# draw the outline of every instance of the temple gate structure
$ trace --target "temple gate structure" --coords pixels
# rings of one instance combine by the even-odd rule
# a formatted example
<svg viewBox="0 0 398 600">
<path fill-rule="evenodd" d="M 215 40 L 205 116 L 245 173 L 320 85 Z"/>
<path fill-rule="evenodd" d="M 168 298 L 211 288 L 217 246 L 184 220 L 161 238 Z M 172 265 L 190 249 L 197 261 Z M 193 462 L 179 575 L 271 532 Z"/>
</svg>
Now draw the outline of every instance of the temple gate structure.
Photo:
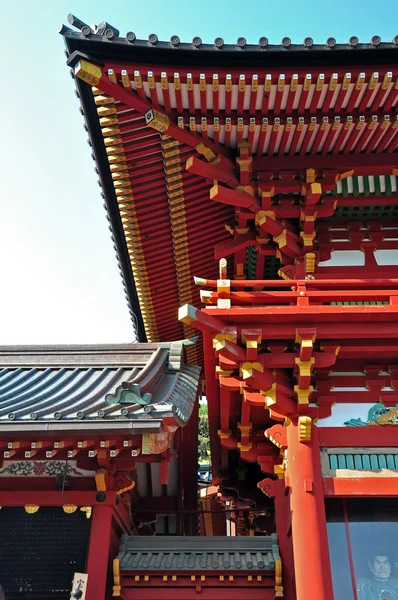
<svg viewBox="0 0 398 600">
<path fill-rule="evenodd" d="M 69 14 L 69 26 L 59 27 L 65 39 L 67 60 L 80 104 L 138 343 L 121 347 L 53 349 L 3 348 L 0 352 L 0 443 L 4 449 L 0 477 L 0 519 L 9 524 L 23 505 L 28 513 L 63 507 L 78 548 L 72 571 L 88 574 L 86 600 L 178 598 L 258 600 L 398 600 L 398 509 L 398 127 L 398 36 L 388 43 L 375 36 L 366 44 L 353 37 L 344 45 L 331 38 L 321 45 L 308 38 L 296 45 L 288 38 L 272 46 L 265 37 L 250 45 L 243 36 L 232 45 L 219 38 L 207 45 L 198 37 L 185 44 L 177 35 L 162 43 L 154 33 L 140 41 L 131 30 L 124 36 L 106 21 L 92 27 Z M 197 493 L 197 405 L 202 392 L 208 402 L 212 482 Z M 48 588 L 47 598 L 68 598 Z M 48 470 L 38 486 L 37 469 Z M 83 521 L 93 510 L 91 529 Z"/>
</svg>

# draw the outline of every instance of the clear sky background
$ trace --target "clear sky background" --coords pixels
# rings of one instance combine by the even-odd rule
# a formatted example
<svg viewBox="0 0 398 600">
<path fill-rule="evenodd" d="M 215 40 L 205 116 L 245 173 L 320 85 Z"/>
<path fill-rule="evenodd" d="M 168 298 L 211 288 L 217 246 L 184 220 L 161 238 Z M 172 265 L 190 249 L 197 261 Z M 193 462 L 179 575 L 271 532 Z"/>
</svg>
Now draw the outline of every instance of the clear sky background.
<svg viewBox="0 0 398 600">
<path fill-rule="evenodd" d="M 2 23 L 0 39 L 1 72 L 0 95 L 1 116 L 0 161 L 0 344 L 124 342 L 133 340 L 133 332 L 97 181 L 73 83 L 65 64 L 63 39 L 57 32 L 58 24 L 67 22 L 67 15 L 70 11 L 89 24 L 106 20 L 119 29 L 122 35 L 133 30 L 142 39 L 154 32 L 163 40 L 177 33 L 184 42 L 198 35 L 207 43 L 220 36 L 233 43 L 241 35 L 254 44 L 263 34 L 273 43 L 279 43 L 283 36 L 290 36 L 294 42 L 301 43 L 306 36 L 312 36 L 316 42 L 323 43 L 330 35 L 345 43 L 351 35 L 357 35 L 361 41 L 368 41 L 376 33 L 389 42 L 398 32 L 398 0 L 369 1 L 343 0 L 321 2 L 314 0 L 200 0 L 196 2 L 177 0 L 143 2 L 90 0 L 20 0 L 2 4 Z"/>
</svg>

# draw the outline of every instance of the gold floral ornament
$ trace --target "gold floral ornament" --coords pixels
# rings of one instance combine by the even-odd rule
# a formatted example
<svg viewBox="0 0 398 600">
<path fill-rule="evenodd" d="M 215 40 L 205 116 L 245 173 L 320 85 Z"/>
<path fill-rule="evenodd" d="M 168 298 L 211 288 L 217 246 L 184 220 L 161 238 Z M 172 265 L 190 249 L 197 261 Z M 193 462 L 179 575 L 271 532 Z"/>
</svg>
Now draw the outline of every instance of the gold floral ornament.
<svg viewBox="0 0 398 600">
<path fill-rule="evenodd" d="M 90 506 L 82 506 L 84 507 L 80 507 L 80 511 L 85 512 L 87 520 L 88 519 L 90 519 L 92 514 L 92 507 Z"/>
<path fill-rule="evenodd" d="M 29 514 L 34 514 L 38 511 L 40 507 L 37 505 L 25 505 L 25 511 Z"/>
<path fill-rule="evenodd" d="M 63 510 L 63 511 L 68 514 L 72 514 L 72 513 L 76 512 L 77 508 L 77 506 L 72 504 L 67 504 L 62 506 Z"/>
</svg>

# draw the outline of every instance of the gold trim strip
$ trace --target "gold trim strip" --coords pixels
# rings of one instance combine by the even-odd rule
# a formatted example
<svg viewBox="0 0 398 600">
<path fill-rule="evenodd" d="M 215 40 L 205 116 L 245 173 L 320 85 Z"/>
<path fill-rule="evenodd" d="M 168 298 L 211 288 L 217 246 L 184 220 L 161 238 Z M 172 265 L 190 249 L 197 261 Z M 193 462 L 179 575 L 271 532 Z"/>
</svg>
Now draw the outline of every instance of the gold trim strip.
<svg viewBox="0 0 398 600">
<path fill-rule="evenodd" d="M 108 158 L 112 174 L 114 188 L 117 198 L 122 225 L 138 297 L 145 330 L 148 342 L 159 342 L 155 313 L 152 300 L 145 259 L 141 239 L 133 192 L 130 181 L 126 174 L 128 167 L 124 153 L 124 145 L 121 136 L 110 137 L 109 119 L 100 118 L 100 124 L 107 149 Z M 104 111 L 104 106 L 108 109 L 109 105 L 113 103 L 113 99 L 101 93 L 101 96 L 96 96 L 99 117 L 114 113 L 111 106 L 112 113 Z M 115 133 L 120 131 L 118 118 L 115 114 L 112 118 L 113 129 Z"/>
<path fill-rule="evenodd" d="M 181 160 L 174 158 L 180 154 L 179 142 L 168 135 L 161 135 L 161 142 L 167 191 L 169 203 L 169 209 L 171 224 L 173 235 L 173 245 L 178 291 L 180 306 L 187 304 L 192 304 L 192 294 L 190 282 L 192 280 L 189 263 L 189 252 L 187 234 L 187 227 L 185 215 L 185 208 L 184 189 L 182 177 Z M 197 361 L 197 356 L 196 345 L 187 348 L 187 361 L 195 364 Z M 184 336 L 187 338 L 195 336 L 195 331 L 193 327 L 189 325 L 183 324 Z M 171 146 L 174 150 L 169 150 Z"/>
</svg>

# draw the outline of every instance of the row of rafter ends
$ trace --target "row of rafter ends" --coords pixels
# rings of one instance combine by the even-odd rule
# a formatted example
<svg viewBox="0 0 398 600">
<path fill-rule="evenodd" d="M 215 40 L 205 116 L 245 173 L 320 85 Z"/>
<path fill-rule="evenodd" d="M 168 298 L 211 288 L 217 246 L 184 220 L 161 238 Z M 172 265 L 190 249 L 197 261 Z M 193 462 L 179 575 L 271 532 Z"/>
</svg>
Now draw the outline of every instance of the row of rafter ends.
<svg viewBox="0 0 398 600">
<path fill-rule="evenodd" d="M 165 166 L 165 174 L 169 205 L 172 233 L 178 294 L 181 305 L 192 302 L 191 276 L 190 272 L 188 254 L 187 225 L 185 216 L 184 193 L 182 179 L 175 184 L 172 183 L 176 175 L 168 175 L 167 169 L 176 150 L 179 154 L 179 148 L 175 148 L 175 144 L 174 140 L 166 136 L 162 136 L 162 146 L 163 158 Z M 182 177 L 181 172 L 181 165 L 177 165 L 179 166 L 178 176 Z M 172 190 L 178 188 L 178 196 L 175 191 L 174 194 Z M 178 238 L 173 234 L 178 229 Z M 169 147 L 174 147 L 171 151 Z M 184 332 L 186 333 L 185 327 Z"/>
<path fill-rule="evenodd" d="M 283 37 L 280 44 L 270 44 L 268 38 L 264 36 L 260 37 L 257 44 L 248 44 L 246 38 L 240 36 L 234 44 L 226 44 L 222 37 L 217 37 L 212 44 L 203 43 L 202 39 L 198 36 L 193 37 L 192 42 L 181 42 L 179 36 L 175 35 L 171 36 L 170 41 L 160 41 L 157 35 L 153 33 L 149 35 L 147 40 L 138 39 L 133 31 L 126 32 L 126 37 L 120 36 L 120 31 L 104 21 L 97 25 L 88 25 L 72 15 L 68 15 L 68 22 L 80 31 L 75 31 L 64 25 L 59 25 L 58 32 L 66 38 L 88 40 L 95 42 L 111 42 L 129 47 L 158 48 L 172 50 L 191 50 L 233 52 L 265 52 L 295 51 L 344 50 L 369 50 L 398 47 L 398 34 L 390 41 L 384 43 L 378 35 L 374 35 L 368 43 L 360 43 L 358 36 L 351 36 L 347 43 L 337 43 L 336 39 L 332 37 L 327 38 L 325 44 L 314 44 L 313 38 L 307 36 L 301 44 L 293 44 L 290 37 Z"/>
<path fill-rule="evenodd" d="M 142 291 L 137 284 L 137 271 L 135 274 L 133 266 L 130 261 L 130 267 L 132 271 L 134 282 L 140 306 L 141 316 L 148 342 L 156 342 L 160 339 L 157 333 L 156 324 L 152 306 L 152 311 L 147 309 L 147 302 L 143 306 L 142 299 Z M 136 339 L 139 339 L 138 328 L 138 321 L 123 275 L 122 276 L 122 283 L 129 311 L 131 318 Z M 121 273 L 123 272 L 120 260 L 119 252 L 116 245 L 116 241 L 114 235 L 113 228 L 110 226 L 111 235 L 116 254 L 116 257 Z M 109 165 L 112 172 L 112 165 L 114 161 L 123 164 L 122 157 L 115 156 L 115 157 L 108 156 Z M 110 218 L 107 204 L 104 201 L 104 205 L 109 221 Z M 97 162 L 96 154 L 92 153 L 92 158 Z M 76 86 L 77 97 L 80 98 L 79 90 Z M 81 104 L 80 112 L 84 115 L 83 107 Z M 102 191 L 102 197 L 105 201 L 105 195 Z M 102 182 L 99 181 L 100 186 L 102 189 Z M 102 132 L 105 126 L 101 126 Z M 90 146 L 92 144 L 90 138 L 89 139 Z M 86 123 L 84 128 L 88 129 Z M 124 231 L 124 224 L 122 224 L 123 229 Z M 128 252 L 130 256 L 129 248 Z"/>
<path fill-rule="evenodd" d="M 159 337 L 157 332 L 156 321 L 149 289 L 149 285 L 145 265 L 137 268 L 133 263 L 131 246 L 126 235 L 126 222 L 124 209 L 126 196 L 128 191 L 124 189 L 118 189 L 117 185 L 121 182 L 116 180 L 112 166 L 116 162 L 123 168 L 127 168 L 126 159 L 120 156 L 112 156 L 108 154 L 109 165 L 113 176 L 113 183 L 118 203 L 120 202 L 120 206 L 123 230 L 130 260 L 130 265 L 133 275 L 138 299 L 140 305 L 141 315 L 147 339 L 150 343 L 158 341 Z M 131 203 L 129 207 L 129 223 L 133 222 L 138 229 L 138 221 L 135 211 L 134 200 L 131 192 Z M 137 318 L 134 312 L 123 278 L 122 278 L 126 296 L 135 331 L 137 336 L 136 324 Z M 100 123 L 102 133 L 104 134 L 105 127 L 105 123 Z M 141 250 L 141 239 L 137 245 Z M 117 259 L 119 260 L 118 252 L 116 250 Z M 114 118 L 118 123 L 118 117 Z"/>
</svg>

